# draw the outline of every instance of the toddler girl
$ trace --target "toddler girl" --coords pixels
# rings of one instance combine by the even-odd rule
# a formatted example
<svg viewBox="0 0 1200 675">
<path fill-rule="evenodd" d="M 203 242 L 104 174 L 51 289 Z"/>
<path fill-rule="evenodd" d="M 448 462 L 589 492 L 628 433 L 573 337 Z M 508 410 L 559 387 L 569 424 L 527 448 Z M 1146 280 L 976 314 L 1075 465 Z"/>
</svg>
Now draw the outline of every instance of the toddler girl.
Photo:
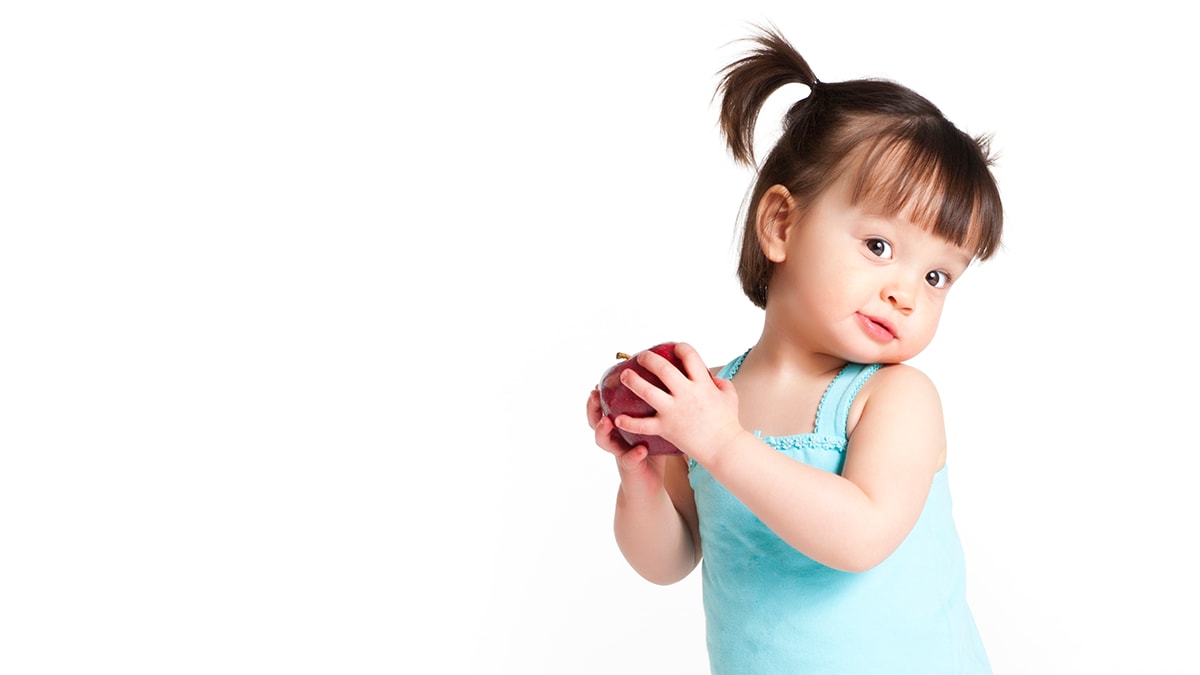
<svg viewBox="0 0 1200 675">
<path fill-rule="evenodd" d="M 952 517 L 946 470 L 946 441 L 940 401 L 931 380 L 904 362 L 921 352 L 933 338 L 947 293 L 973 260 L 988 259 L 1000 244 L 1002 213 L 986 142 L 957 130 L 927 99 L 896 83 L 874 80 L 820 83 L 805 61 L 777 31 L 764 30 L 754 38 L 754 49 L 721 72 L 721 127 L 735 159 L 752 166 L 755 119 L 768 96 L 786 84 L 801 83 L 811 92 L 787 111 L 782 136 L 760 166 L 745 218 L 739 272 L 742 290 L 765 314 L 758 342 L 723 367 L 710 371 L 694 348 L 679 344 L 684 370 L 649 352 L 639 362 L 664 382 L 665 392 L 626 369 L 621 381 L 658 411 L 652 418 L 603 417 L 596 390 L 588 398 L 588 419 L 598 445 L 615 456 L 620 479 L 615 512 L 615 539 L 632 568 L 656 584 L 675 583 L 701 565 L 709 658 L 713 673 L 989 674 L 989 663 L 965 599 L 963 555 Z M 684 451 L 682 456 L 649 456 L 645 446 L 629 447 L 615 429 L 662 436 Z"/>
</svg>

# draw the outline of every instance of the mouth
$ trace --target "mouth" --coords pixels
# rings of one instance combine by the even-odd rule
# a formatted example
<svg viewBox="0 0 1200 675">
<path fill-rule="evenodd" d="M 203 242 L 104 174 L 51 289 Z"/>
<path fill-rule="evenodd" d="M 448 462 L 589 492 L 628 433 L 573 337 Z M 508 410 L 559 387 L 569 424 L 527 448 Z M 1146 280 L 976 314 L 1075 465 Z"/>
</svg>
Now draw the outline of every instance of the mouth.
<svg viewBox="0 0 1200 675">
<path fill-rule="evenodd" d="M 867 334 L 874 339 L 881 342 L 889 342 L 897 338 L 895 326 L 886 319 L 858 313 L 856 317 Z"/>
</svg>

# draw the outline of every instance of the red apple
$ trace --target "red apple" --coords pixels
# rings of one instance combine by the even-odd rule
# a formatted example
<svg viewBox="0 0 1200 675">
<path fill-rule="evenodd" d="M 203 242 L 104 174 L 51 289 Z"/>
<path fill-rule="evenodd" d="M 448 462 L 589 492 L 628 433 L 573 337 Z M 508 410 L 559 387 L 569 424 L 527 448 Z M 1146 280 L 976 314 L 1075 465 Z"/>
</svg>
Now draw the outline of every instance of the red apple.
<svg viewBox="0 0 1200 675">
<path fill-rule="evenodd" d="M 622 414 L 640 418 L 653 416 L 657 411 L 620 382 L 620 374 L 627 369 L 632 369 L 648 382 L 666 391 L 667 389 L 659 378 L 636 362 L 637 353 L 633 357 L 619 352 L 616 356 L 622 360 L 608 369 L 601 378 L 599 390 L 602 412 L 611 419 Z M 650 455 L 672 455 L 683 454 L 676 446 L 659 436 L 637 434 L 617 429 L 618 434 L 632 446 L 643 444 L 647 445 Z M 644 350 L 654 352 L 665 358 L 682 371 L 684 366 L 675 353 L 675 342 L 666 342 Z"/>
</svg>

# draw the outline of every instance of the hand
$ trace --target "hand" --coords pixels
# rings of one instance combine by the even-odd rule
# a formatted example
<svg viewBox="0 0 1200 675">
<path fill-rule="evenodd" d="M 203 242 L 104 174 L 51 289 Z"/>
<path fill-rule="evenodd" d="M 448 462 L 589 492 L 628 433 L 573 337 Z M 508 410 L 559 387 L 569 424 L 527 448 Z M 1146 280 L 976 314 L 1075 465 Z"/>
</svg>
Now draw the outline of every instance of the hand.
<svg viewBox="0 0 1200 675">
<path fill-rule="evenodd" d="M 587 403 L 587 415 L 589 426 L 594 430 L 596 445 L 615 457 L 623 490 L 634 499 L 651 497 L 664 489 L 665 466 L 667 457 L 662 455 L 650 456 L 647 448 L 643 443 L 632 447 L 620 437 L 612 421 L 602 413 L 598 388 L 590 392 Z"/>
<path fill-rule="evenodd" d="M 636 418 L 625 415 L 617 416 L 613 423 L 619 428 L 633 433 L 662 436 L 700 464 L 707 464 L 743 430 L 738 418 L 738 404 L 736 390 L 731 382 L 712 376 L 696 350 L 686 343 L 678 343 L 674 351 L 683 364 L 683 372 L 666 359 L 647 350 L 637 357 L 639 364 L 659 378 L 667 388 L 667 392 L 648 382 L 631 368 L 621 372 L 621 382 L 657 411 L 653 417 Z"/>
</svg>

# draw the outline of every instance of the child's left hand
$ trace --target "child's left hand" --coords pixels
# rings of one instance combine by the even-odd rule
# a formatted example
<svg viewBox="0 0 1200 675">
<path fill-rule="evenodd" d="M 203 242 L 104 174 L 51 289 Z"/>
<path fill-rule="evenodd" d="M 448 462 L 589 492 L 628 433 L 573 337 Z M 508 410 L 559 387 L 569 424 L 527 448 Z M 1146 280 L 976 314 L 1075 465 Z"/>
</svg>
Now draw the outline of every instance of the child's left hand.
<svg viewBox="0 0 1200 675">
<path fill-rule="evenodd" d="M 664 391 L 648 382 L 630 368 L 621 372 L 621 382 L 657 411 L 654 416 L 642 418 L 620 415 L 613 421 L 617 427 L 633 433 L 661 436 L 702 465 L 710 462 L 744 430 L 739 422 L 737 393 L 732 382 L 712 376 L 696 350 L 686 343 L 677 343 L 674 351 L 683 364 L 683 372 L 666 359 L 648 350 L 638 356 L 638 362 L 662 381 L 669 391 Z"/>
</svg>

